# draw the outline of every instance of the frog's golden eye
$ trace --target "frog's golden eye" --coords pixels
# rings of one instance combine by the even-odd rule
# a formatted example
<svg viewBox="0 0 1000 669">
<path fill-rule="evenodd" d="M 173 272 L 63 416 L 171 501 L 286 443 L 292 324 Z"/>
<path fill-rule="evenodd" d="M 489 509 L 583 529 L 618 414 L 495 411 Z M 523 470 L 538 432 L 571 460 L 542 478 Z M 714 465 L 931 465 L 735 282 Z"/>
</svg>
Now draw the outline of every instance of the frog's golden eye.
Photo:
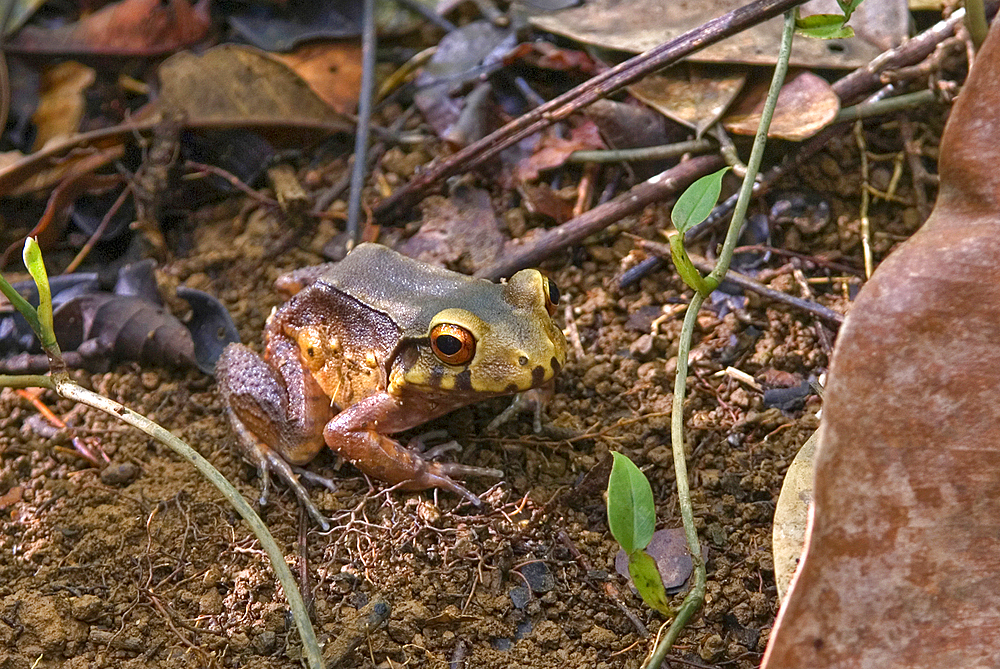
<svg viewBox="0 0 1000 669">
<path fill-rule="evenodd" d="M 550 316 L 554 316 L 556 311 L 556 307 L 559 303 L 560 297 L 560 292 L 555 282 L 547 278 L 543 278 L 544 285 L 545 301 L 546 309 Z"/>
<path fill-rule="evenodd" d="M 461 365 L 470 361 L 475 354 L 476 342 L 475 338 L 469 330 L 457 325 L 446 323 L 441 323 L 433 327 L 430 333 L 430 341 L 432 350 L 441 361 L 453 365 Z"/>
</svg>

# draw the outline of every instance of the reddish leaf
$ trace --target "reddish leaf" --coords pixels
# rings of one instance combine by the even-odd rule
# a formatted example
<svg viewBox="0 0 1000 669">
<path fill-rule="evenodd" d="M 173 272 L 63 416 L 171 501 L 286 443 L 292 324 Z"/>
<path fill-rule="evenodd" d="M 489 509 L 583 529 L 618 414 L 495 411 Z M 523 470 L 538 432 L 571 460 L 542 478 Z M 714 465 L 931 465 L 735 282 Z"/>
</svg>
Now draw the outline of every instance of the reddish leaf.
<svg viewBox="0 0 1000 669">
<path fill-rule="evenodd" d="M 572 130 L 568 139 L 563 139 L 551 133 L 544 134 L 534 154 L 518 166 L 518 178 L 523 181 L 529 181 L 537 179 L 541 171 L 561 166 L 573 151 L 606 148 L 595 123 L 586 121 Z"/>
<path fill-rule="evenodd" d="M 193 6 L 186 0 L 123 0 L 105 7 L 73 24 L 52 29 L 44 29 L 29 25 L 5 45 L 6 50 L 18 53 L 54 54 L 90 54 L 148 56 L 167 54 L 202 40 L 210 28 L 209 0 L 200 0 Z"/>
<path fill-rule="evenodd" d="M 850 667 L 991 667 L 1000 664 L 996 633 L 1000 626 L 1000 394 L 1000 264 L 1000 135 L 1000 27 L 994 25 L 956 102 L 941 142 L 941 189 L 936 207 L 924 227 L 882 264 L 859 295 L 840 332 L 827 388 L 816 462 L 814 517 L 805 558 L 773 631 L 763 666 L 767 669 Z"/>
</svg>

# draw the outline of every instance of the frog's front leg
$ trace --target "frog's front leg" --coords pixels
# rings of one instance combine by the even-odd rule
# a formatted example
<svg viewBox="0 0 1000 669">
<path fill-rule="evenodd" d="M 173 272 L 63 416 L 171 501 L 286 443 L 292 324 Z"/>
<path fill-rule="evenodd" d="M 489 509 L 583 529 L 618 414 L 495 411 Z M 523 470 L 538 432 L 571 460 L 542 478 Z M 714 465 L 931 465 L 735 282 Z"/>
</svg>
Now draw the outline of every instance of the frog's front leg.
<svg viewBox="0 0 1000 669">
<path fill-rule="evenodd" d="M 503 472 L 495 469 L 474 467 L 455 463 L 439 463 L 426 458 L 416 451 L 406 447 L 381 431 L 393 432 L 404 428 L 396 425 L 397 421 L 405 422 L 404 415 L 417 409 L 413 407 L 404 408 L 400 399 L 385 392 L 379 392 L 351 406 L 335 416 L 325 427 L 324 436 L 328 446 L 367 475 L 394 484 L 405 490 L 420 490 L 432 488 L 444 488 L 460 494 L 477 506 L 482 505 L 478 497 L 451 477 L 475 476 L 503 477 Z"/>
<path fill-rule="evenodd" d="M 300 465 L 311 461 L 323 446 L 323 427 L 330 414 L 329 400 L 312 376 L 303 366 L 297 346 L 291 339 L 277 332 L 270 332 L 264 359 L 242 344 L 230 344 L 224 351 L 215 370 L 230 420 L 245 456 L 257 465 L 261 479 L 261 505 L 266 504 L 270 480 L 269 473 L 274 472 L 292 488 L 301 503 L 325 530 L 329 525 L 298 480 L 289 464 Z"/>
</svg>

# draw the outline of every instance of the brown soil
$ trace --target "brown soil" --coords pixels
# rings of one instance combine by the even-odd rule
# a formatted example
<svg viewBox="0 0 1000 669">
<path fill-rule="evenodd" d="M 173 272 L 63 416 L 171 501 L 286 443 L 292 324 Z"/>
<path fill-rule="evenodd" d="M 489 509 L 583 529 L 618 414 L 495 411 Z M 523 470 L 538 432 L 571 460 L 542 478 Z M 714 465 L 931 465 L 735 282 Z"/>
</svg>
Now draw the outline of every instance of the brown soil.
<svg viewBox="0 0 1000 669">
<path fill-rule="evenodd" d="M 462 409 L 419 430 L 444 429 L 463 445 L 462 462 L 504 469 L 505 480 L 484 494 L 489 510 L 481 512 L 448 493 L 384 491 L 325 453 L 310 466 L 340 478 L 338 493 L 312 492 L 335 526 L 325 535 L 303 519 L 291 494 L 280 485 L 263 515 L 311 598 L 320 639 L 334 639 L 349 629 L 358 609 L 379 596 L 392 604 L 391 619 L 345 658 L 344 667 L 639 667 L 663 618 L 649 610 L 613 568 L 617 546 L 607 530 L 601 486 L 580 478 L 618 449 L 633 459 L 651 479 L 662 528 L 680 526 L 670 448 L 669 409 L 683 305 L 689 293 L 671 271 L 662 271 L 621 292 L 615 282 L 633 242 L 610 232 L 545 264 L 569 303 L 579 342 L 559 379 L 542 434 L 532 433 L 528 416 L 488 435 L 484 427 L 504 406 L 502 399 Z M 0 667 L 299 667 L 299 642 L 267 559 L 249 530 L 214 489 L 169 450 L 113 419 L 45 393 L 44 402 L 112 458 L 113 466 L 101 472 L 76 456 L 66 433 L 43 436 L 30 403 L 7 388 L 0 398 Z M 674 666 L 757 667 L 777 608 L 769 526 L 783 475 L 796 451 L 817 425 L 818 398 L 794 412 L 763 408 L 761 394 L 720 373 L 730 365 L 759 378 L 801 380 L 826 371 L 833 335 L 812 318 L 751 297 L 748 309 L 720 318 L 704 310 L 695 337 L 686 416 L 695 516 L 709 559 L 706 603 L 673 650 Z M 259 211 L 241 219 L 225 206 L 188 233 L 191 252 L 162 268 L 163 283 L 182 283 L 214 292 L 230 307 L 245 340 L 258 347 L 264 319 L 278 300 L 272 282 L 283 271 L 322 261 L 315 252 L 334 232 L 324 224 L 289 244 L 287 224 Z M 251 499 L 256 499 L 256 473 L 232 451 L 233 440 L 212 378 L 126 364 L 105 375 L 77 374 L 78 381 L 160 422 L 199 450 Z M 788 235 L 795 251 L 837 253 L 859 268 L 859 151 L 848 136 L 785 186 L 816 190 L 832 202 L 832 221 L 816 235 Z M 878 202 L 871 209 L 877 260 L 920 224 L 915 210 L 902 204 Z M 668 221 L 666 207 L 655 207 L 631 223 L 633 232 L 656 240 Z M 845 311 L 845 283 L 808 284 L 818 302 Z M 896 132 L 871 150 L 883 152 L 872 179 L 890 174 L 899 145 Z M 801 296 L 804 284 L 784 273 L 769 285 Z M 897 195 L 912 203 L 912 188 L 904 177 Z M 491 482 L 473 479 L 471 487 L 482 494 Z"/>
</svg>

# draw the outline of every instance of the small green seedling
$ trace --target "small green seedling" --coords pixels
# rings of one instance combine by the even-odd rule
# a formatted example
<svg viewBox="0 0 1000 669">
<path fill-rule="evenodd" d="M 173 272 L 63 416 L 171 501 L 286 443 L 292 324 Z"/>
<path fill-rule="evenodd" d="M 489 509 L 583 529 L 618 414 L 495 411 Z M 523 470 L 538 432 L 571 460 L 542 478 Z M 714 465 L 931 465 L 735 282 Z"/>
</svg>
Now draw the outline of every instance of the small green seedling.
<svg viewBox="0 0 1000 669">
<path fill-rule="evenodd" d="M 704 296 L 708 296 L 719 284 L 714 278 L 703 278 L 691 261 L 684 246 L 684 234 L 691 228 L 707 219 L 718 200 L 721 193 L 722 178 L 732 167 L 724 167 L 716 172 L 703 176 L 690 185 L 678 198 L 671 212 L 671 220 L 677 232 L 669 237 L 672 258 L 679 275 L 686 284 Z"/>
<path fill-rule="evenodd" d="M 796 33 L 808 37 L 820 39 L 839 39 L 850 38 L 854 36 L 854 30 L 845 24 L 863 0 L 836 0 L 842 14 L 816 14 L 804 17 L 799 16 L 796 8 Z"/>
<path fill-rule="evenodd" d="M 655 527 L 655 510 L 651 487 L 645 475 L 625 456 L 617 452 L 612 452 L 613 464 L 607 491 L 607 510 L 609 529 L 629 558 L 628 570 L 634 585 L 645 603 L 666 616 L 672 616 L 674 612 L 669 603 L 656 562 L 645 550 L 652 538 Z"/>
</svg>

